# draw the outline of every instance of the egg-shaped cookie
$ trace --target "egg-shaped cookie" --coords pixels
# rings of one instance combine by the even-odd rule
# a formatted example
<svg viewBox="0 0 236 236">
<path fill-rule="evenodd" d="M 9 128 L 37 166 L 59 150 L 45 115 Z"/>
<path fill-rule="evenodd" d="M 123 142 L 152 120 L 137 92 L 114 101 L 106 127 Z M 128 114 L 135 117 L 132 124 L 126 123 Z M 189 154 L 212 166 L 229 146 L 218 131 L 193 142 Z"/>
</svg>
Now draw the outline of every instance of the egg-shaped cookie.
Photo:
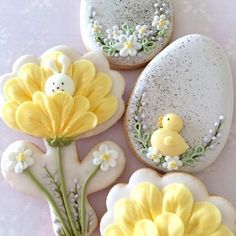
<svg viewBox="0 0 236 236">
<path fill-rule="evenodd" d="M 100 49 L 109 60 L 113 68 L 120 69 L 133 69 L 142 67 L 158 54 L 167 44 L 171 36 L 173 25 L 173 10 L 171 0 L 146 0 L 148 1 L 136 0 L 82 0 L 80 12 L 81 33 L 84 44 L 90 50 L 96 51 Z"/>
<path fill-rule="evenodd" d="M 186 36 L 177 40 L 164 49 L 160 54 L 153 59 L 141 74 L 130 98 L 126 114 L 125 123 L 125 129 L 129 143 L 136 156 L 155 169 L 166 172 L 173 171 L 198 172 L 207 167 L 215 161 L 221 152 L 225 144 L 230 131 L 233 111 L 233 90 L 231 70 L 227 59 L 222 49 L 214 40 L 202 35 L 195 34 Z"/>
</svg>

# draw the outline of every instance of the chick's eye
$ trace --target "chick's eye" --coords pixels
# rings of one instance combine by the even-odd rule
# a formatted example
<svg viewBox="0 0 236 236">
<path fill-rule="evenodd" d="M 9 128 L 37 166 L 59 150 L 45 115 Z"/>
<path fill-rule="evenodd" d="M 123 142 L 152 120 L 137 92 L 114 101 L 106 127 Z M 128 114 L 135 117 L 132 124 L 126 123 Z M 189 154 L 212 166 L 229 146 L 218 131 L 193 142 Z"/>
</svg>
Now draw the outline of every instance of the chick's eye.
<svg viewBox="0 0 236 236">
<path fill-rule="evenodd" d="M 167 118 L 168 122 L 170 119 L 171 118 Z"/>
</svg>

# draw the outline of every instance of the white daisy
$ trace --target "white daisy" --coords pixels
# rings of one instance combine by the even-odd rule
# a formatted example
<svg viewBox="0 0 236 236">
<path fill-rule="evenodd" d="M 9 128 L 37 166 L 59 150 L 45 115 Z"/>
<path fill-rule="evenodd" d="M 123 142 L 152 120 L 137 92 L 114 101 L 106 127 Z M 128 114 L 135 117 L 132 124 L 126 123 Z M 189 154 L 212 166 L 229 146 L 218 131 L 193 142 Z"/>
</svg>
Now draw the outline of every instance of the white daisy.
<svg viewBox="0 0 236 236">
<path fill-rule="evenodd" d="M 119 51 L 120 56 L 125 57 L 129 56 L 129 55 L 133 57 L 134 56 L 137 54 L 137 50 L 141 49 L 142 47 L 142 45 L 138 42 L 137 41 L 137 37 L 133 35 L 128 36 L 123 34 L 119 38 L 119 42 L 115 44 L 115 49 Z"/>
<path fill-rule="evenodd" d="M 117 165 L 118 152 L 116 150 L 112 149 L 110 149 L 107 145 L 103 144 L 101 146 L 100 144 L 99 150 L 94 152 L 93 155 L 94 159 L 93 160 L 93 164 L 96 165 L 100 165 L 100 167 L 102 171 L 106 171 L 111 167 L 116 167 Z"/>
<path fill-rule="evenodd" d="M 145 25 L 140 26 L 142 25 L 140 25 L 137 25 L 136 28 L 138 36 L 138 38 L 142 39 L 143 38 L 147 35 L 147 28 L 149 28 Z"/>
<path fill-rule="evenodd" d="M 170 23 L 170 22 L 166 17 L 165 15 L 160 15 L 162 16 L 155 16 L 153 20 L 152 25 L 154 28 L 155 26 L 158 31 L 163 30 L 169 29 L 168 28 L 168 27 Z"/>
<path fill-rule="evenodd" d="M 163 163 L 163 167 L 169 170 L 169 171 L 178 170 L 183 164 L 181 160 L 179 160 L 179 156 L 175 156 L 171 157 L 172 156 L 167 156 L 166 155 L 165 160 L 167 162 Z"/>
<path fill-rule="evenodd" d="M 14 151 L 8 153 L 8 154 L 7 158 L 9 162 L 7 163 L 6 168 L 8 171 L 12 171 L 14 170 L 16 174 L 19 174 L 24 172 L 24 170 L 33 165 L 34 161 L 33 157 L 33 153 L 32 150 L 28 149 L 27 150 L 23 144 L 19 144 Z"/>
<path fill-rule="evenodd" d="M 157 164 L 159 164 L 162 156 L 159 152 L 157 148 L 155 147 L 149 147 L 148 149 L 147 158 L 151 160 Z"/>
<path fill-rule="evenodd" d="M 99 23 L 99 22 L 95 20 L 92 25 L 92 32 L 95 33 L 100 33 L 102 31 L 102 27 Z"/>
<path fill-rule="evenodd" d="M 122 29 L 121 31 L 118 26 L 115 26 L 111 29 L 109 29 L 106 31 L 108 35 L 108 39 L 111 39 L 118 40 L 119 36 L 123 33 Z"/>
</svg>

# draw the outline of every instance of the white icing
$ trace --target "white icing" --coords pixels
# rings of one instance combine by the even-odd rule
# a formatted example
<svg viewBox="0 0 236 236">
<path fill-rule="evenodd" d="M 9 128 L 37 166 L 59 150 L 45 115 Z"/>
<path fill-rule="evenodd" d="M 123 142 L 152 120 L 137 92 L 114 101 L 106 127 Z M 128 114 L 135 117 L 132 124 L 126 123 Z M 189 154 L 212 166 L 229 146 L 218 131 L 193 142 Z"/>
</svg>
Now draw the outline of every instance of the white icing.
<svg viewBox="0 0 236 236">
<path fill-rule="evenodd" d="M 148 149 L 147 158 L 156 163 L 157 164 L 159 164 L 162 156 L 159 152 L 157 148 L 155 147 L 149 147 Z"/>
<path fill-rule="evenodd" d="M 152 21 L 152 26 L 157 28 L 157 30 L 164 30 L 168 29 L 168 27 L 170 23 L 170 22 L 166 17 L 165 15 L 160 15 L 162 16 L 155 16 L 153 22 Z"/>
<path fill-rule="evenodd" d="M 9 152 L 6 153 L 6 159 L 7 159 L 6 163 L 6 167 L 5 167 L 7 171 L 13 171 L 17 174 L 19 174 L 23 173 L 26 169 L 34 164 L 33 153 L 31 149 L 27 149 L 22 143 L 16 143 Z"/>
<path fill-rule="evenodd" d="M 104 144 L 99 146 L 99 150 L 96 150 L 93 154 L 94 159 L 93 160 L 93 164 L 96 165 L 100 165 L 100 169 L 103 171 L 107 171 L 110 169 L 108 168 L 113 168 L 117 166 L 118 153 L 117 150 L 113 149 L 111 149 L 106 145 Z"/>
<path fill-rule="evenodd" d="M 228 227 L 235 233 L 236 231 L 236 211 L 232 204 L 222 197 L 210 196 L 207 191 L 203 183 L 196 178 L 190 175 L 181 173 L 175 173 L 167 174 L 163 176 L 159 175 L 156 171 L 149 169 L 141 169 L 134 172 L 131 177 L 128 184 L 119 184 L 113 187 L 110 191 L 107 197 L 106 203 L 107 211 L 101 220 L 100 225 L 100 231 L 102 236 L 104 232 L 109 225 L 114 224 L 114 211 L 113 213 L 115 203 L 124 198 L 129 198 L 132 190 L 135 186 L 141 183 L 148 182 L 155 184 L 161 190 L 168 185 L 173 183 L 177 183 L 184 184 L 192 193 L 195 201 L 207 201 L 214 204 L 220 211 L 222 216 L 222 224 L 224 224 Z"/>
<path fill-rule="evenodd" d="M 179 156 L 175 156 L 171 157 L 172 156 L 167 156 L 166 155 L 165 160 L 167 162 L 163 163 L 163 167 L 169 170 L 169 171 L 178 170 L 183 164 L 181 160 L 179 160 Z"/>
</svg>

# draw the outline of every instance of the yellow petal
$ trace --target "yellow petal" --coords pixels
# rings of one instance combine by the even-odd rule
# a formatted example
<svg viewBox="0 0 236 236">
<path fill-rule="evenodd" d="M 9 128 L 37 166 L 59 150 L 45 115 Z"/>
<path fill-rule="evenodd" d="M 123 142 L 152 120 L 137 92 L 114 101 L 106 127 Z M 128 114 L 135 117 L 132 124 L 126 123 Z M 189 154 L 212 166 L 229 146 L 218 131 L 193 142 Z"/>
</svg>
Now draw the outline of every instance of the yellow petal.
<svg viewBox="0 0 236 236">
<path fill-rule="evenodd" d="M 88 93 L 89 87 L 88 85 L 93 81 L 95 77 L 96 71 L 94 64 L 90 61 L 85 59 L 80 59 L 73 63 L 72 68 L 72 78 L 74 82 L 76 90 L 75 91 L 74 96 L 81 95 L 85 95 L 85 97 Z"/>
<path fill-rule="evenodd" d="M 15 129 L 19 130 L 18 123 L 17 125 L 16 118 L 16 111 L 18 107 L 19 106 L 17 102 L 13 101 L 14 102 L 6 102 L 3 107 L 2 110 L 2 115 L 3 119 L 8 126 L 14 129 Z"/>
<path fill-rule="evenodd" d="M 184 234 L 184 225 L 182 221 L 178 216 L 171 213 L 164 213 L 160 215 L 155 219 L 156 226 L 157 225 L 160 236 L 183 236 Z"/>
<path fill-rule="evenodd" d="M 20 103 L 31 100 L 32 99 L 25 86 L 23 82 L 20 78 L 12 78 L 14 79 L 9 79 L 9 80 L 5 82 L 4 87 L 4 94 L 7 99 L 7 100 L 11 101 L 15 101 L 19 103 Z"/>
<path fill-rule="evenodd" d="M 21 67 L 19 71 L 18 72 L 18 76 L 23 82 L 27 90 L 29 95 L 32 97 L 35 92 L 40 90 L 43 91 L 44 89 L 44 85 L 45 79 L 42 72 L 41 68 L 37 65 L 32 63 L 28 63 Z"/>
<path fill-rule="evenodd" d="M 221 220 L 221 214 L 219 210 L 212 204 L 207 202 L 198 202 L 193 205 L 193 209 L 191 217 L 190 217 L 186 232 L 190 234 L 205 235 L 210 235 L 214 232 L 216 231 L 220 224 Z"/>
<path fill-rule="evenodd" d="M 137 222 L 145 218 L 146 217 L 142 215 L 146 213 L 141 211 L 138 206 L 134 201 L 127 199 L 122 199 L 116 203 L 114 210 L 114 214 L 115 222 L 119 224 L 124 231 L 128 233 L 128 235 L 132 235 L 133 231 L 134 228 Z"/>
<path fill-rule="evenodd" d="M 58 59 L 62 55 L 66 55 L 63 52 L 59 51 L 55 51 L 48 53 L 45 55 L 43 57 L 41 61 L 41 67 L 45 78 L 49 78 L 54 73 L 48 68 L 47 64 L 48 60 L 51 60 L 56 63 L 55 64 L 58 70 L 58 72 L 61 72 L 62 68 L 61 64 Z M 66 74 L 70 77 L 72 77 L 72 64 L 71 64 L 68 69 L 67 73 Z"/>
<path fill-rule="evenodd" d="M 228 228 L 224 225 L 220 225 L 219 229 L 214 233 L 209 236 L 234 236 L 233 232 Z"/>
<path fill-rule="evenodd" d="M 170 212 L 175 214 L 179 216 L 182 220 L 185 225 L 189 218 L 192 210 L 193 204 L 193 199 L 192 194 L 189 190 L 188 188 L 181 184 L 170 184 L 163 189 L 163 209 L 162 207 L 163 212 Z"/>
<path fill-rule="evenodd" d="M 116 97 L 115 97 L 111 95 L 110 96 L 106 96 L 106 97 L 95 102 L 95 101 L 90 102 L 91 104 L 92 102 L 95 104 L 96 102 L 96 108 L 94 109 L 89 109 L 94 113 L 95 113 L 98 119 L 98 124 L 100 124 L 106 121 L 112 117 L 115 113 L 117 109 L 118 103 Z"/>
<path fill-rule="evenodd" d="M 38 105 L 32 102 L 26 102 L 22 104 L 21 104 L 18 109 L 16 113 L 16 119 L 17 123 L 22 131 L 28 134 L 38 137 L 49 138 L 53 133 L 51 125 L 51 121 L 49 119 L 40 108 Z"/>
<path fill-rule="evenodd" d="M 153 221 L 149 220 L 148 220 L 144 219 L 146 220 L 142 220 L 137 223 L 135 227 L 133 236 L 159 236 L 159 233 L 157 227 L 154 223 Z"/>
<path fill-rule="evenodd" d="M 24 103 L 18 108 L 16 118 L 17 123 L 22 130 L 27 133 L 38 137 L 51 138 L 59 138 L 63 137 L 72 138 L 84 132 L 88 131 L 92 129 L 96 126 L 97 122 L 96 116 L 92 113 L 87 111 L 89 107 L 89 101 L 84 97 L 80 96 L 75 98 L 75 101 L 69 94 L 62 92 L 57 92 L 51 96 L 47 96 L 41 92 L 37 92 L 33 97 L 33 102 Z"/>
<path fill-rule="evenodd" d="M 153 184 L 149 183 L 141 183 L 134 188 L 131 193 L 131 199 L 135 201 L 139 206 L 141 208 L 145 211 L 149 213 L 151 218 L 153 219 L 157 217 L 157 215 L 161 213 L 162 203 L 162 195 L 158 188 Z"/>
<path fill-rule="evenodd" d="M 129 236 L 126 234 L 124 234 L 124 233 L 120 227 L 118 226 L 120 225 L 116 225 L 114 224 L 110 226 L 106 228 L 106 229 L 103 235 L 106 236 L 127 236 L 125 235 Z"/>
</svg>

